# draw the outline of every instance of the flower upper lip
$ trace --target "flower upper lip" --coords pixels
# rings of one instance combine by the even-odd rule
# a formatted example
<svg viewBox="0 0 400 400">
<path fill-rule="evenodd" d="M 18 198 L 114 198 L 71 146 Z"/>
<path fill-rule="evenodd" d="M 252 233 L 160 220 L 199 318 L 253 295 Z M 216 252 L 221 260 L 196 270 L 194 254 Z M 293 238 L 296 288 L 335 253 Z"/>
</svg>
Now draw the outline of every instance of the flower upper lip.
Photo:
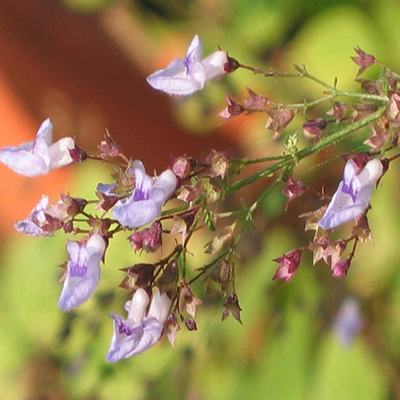
<svg viewBox="0 0 400 400">
<path fill-rule="evenodd" d="M 8 146 L 0 149 L 0 161 L 16 172 L 22 175 L 32 177 L 47 174 L 52 170 L 61 167 L 69 165 L 74 161 L 70 154 L 70 150 L 75 149 L 75 143 L 73 139 L 69 137 L 63 138 L 52 144 L 53 129 L 53 125 L 50 119 L 47 119 L 41 124 L 34 140 L 17 146 Z"/>
<path fill-rule="evenodd" d="M 342 224 L 361 216 L 365 212 L 369 205 L 373 189 L 375 185 L 383 174 L 383 166 L 381 160 L 375 159 L 369 161 L 361 171 L 357 175 L 357 170 L 356 165 L 353 160 L 347 161 L 343 175 L 343 179 L 340 183 L 337 190 L 333 196 L 324 215 L 318 223 L 321 228 L 326 229 L 332 229 Z"/>
<path fill-rule="evenodd" d="M 64 311 L 69 311 L 74 308 L 79 306 L 91 297 L 98 285 L 100 280 L 100 263 L 105 252 L 106 244 L 102 236 L 98 233 L 91 235 L 85 243 L 81 243 L 72 241 L 68 242 L 67 247 L 70 259 L 67 266 L 67 274 L 60 297 L 58 305 Z"/>
<path fill-rule="evenodd" d="M 202 89 L 207 81 L 217 79 L 225 75 L 224 65 L 228 62 L 228 57 L 226 52 L 221 50 L 214 52 L 201 61 L 203 46 L 199 36 L 195 35 L 190 44 L 184 59 L 178 58 L 172 61 L 167 68 L 159 70 L 147 77 L 147 82 L 155 89 L 174 95 L 189 95 Z"/>
<path fill-rule="evenodd" d="M 125 308 L 128 312 L 128 316 L 126 320 L 117 314 L 109 314 L 114 320 L 114 331 L 109 350 L 105 360 L 112 363 L 143 352 L 154 345 L 159 341 L 162 334 L 164 322 L 166 321 L 170 307 L 172 302 L 165 293 L 161 295 L 158 289 L 152 297 L 149 310 L 146 312 L 150 299 L 148 293 L 143 289 L 139 287 L 134 294 L 131 301 L 126 303 Z"/>
<path fill-rule="evenodd" d="M 168 169 L 162 173 L 155 179 L 152 178 L 146 174 L 142 163 L 136 162 L 133 171 L 135 178 L 135 187 L 130 197 L 120 200 L 116 203 L 112 212 L 115 219 L 122 225 L 132 228 L 138 228 L 151 222 L 159 216 L 163 205 L 169 198 L 176 189 L 177 179 L 174 173 Z"/>
</svg>

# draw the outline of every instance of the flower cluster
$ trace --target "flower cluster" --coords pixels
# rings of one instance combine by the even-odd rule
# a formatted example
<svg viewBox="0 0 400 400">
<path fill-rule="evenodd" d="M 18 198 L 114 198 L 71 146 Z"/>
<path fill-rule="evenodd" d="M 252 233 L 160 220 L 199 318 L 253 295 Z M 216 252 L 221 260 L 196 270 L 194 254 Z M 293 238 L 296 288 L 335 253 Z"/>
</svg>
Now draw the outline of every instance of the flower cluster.
<svg viewBox="0 0 400 400">
<path fill-rule="evenodd" d="M 101 264 L 105 263 L 107 248 L 115 235 L 129 232 L 128 240 L 133 251 L 143 253 L 160 251 L 156 262 L 142 262 L 119 269 L 125 274 L 119 286 L 128 291 L 130 300 L 125 305 L 126 319 L 115 313 L 109 314 L 113 321 L 113 333 L 106 361 L 113 363 L 141 353 L 154 346 L 165 334 L 173 345 L 181 323 L 190 331 L 197 330 L 196 311 L 203 301 L 195 295 L 195 283 L 205 285 L 207 294 L 217 291 L 223 298 L 222 321 L 230 315 L 241 323 L 241 309 L 236 289 L 235 270 L 239 255 L 238 245 L 247 228 L 253 224 L 253 215 L 264 199 L 279 185 L 284 185 L 283 192 L 287 199 L 285 210 L 300 196 L 315 195 L 326 204 L 316 210 L 301 215 L 307 219 L 305 229 L 316 231 L 308 245 L 290 251 L 274 260 L 279 265 L 272 279 L 290 282 L 296 274 L 306 251 L 312 252 L 314 264 L 321 260 L 331 267 L 333 277 L 344 277 L 348 272 L 358 244 L 372 238 L 367 218 L 373 192 L 392 161 L 400 156 L 396 154 L 390 159 L 384 158 L 385 152 L 397 147 L 396 130 L 400 121 L 400 95 L 397 91 L 400 76 L 385 68 L 380 81 L 359 80 L 364 93 L 353 96 L 361 102 L 339 102 L 335 97 L 352 95 L 327 84 L 323 85 L 333 108 L 324 117 L 303 122 L 304 136 L 313 139 L 313 145 L 302 147 L 298 133 L 287 135 L 282 142 L 282 153 L 254 160 L 230 158 L 225 152 L 212 150 L 203 162 L 184 155 L 173 157 L 170 165 L 159 175 L 148 175 L 142 162 L 127 157 L 108 132 L 98 147 L 101 154 L 96 156 L 88 155 L 77 146 L 73 138 L 67 137 L 52 143 L 53 126 L 49 118 L 42 123 L 34 140 L 17 146 L 0 149 L 0 161 L 21 175 L 33 177 L 89 159 L 109 162 L 114 166 L 113 181 L 96 185 L 93 199 L 84 199 L 63 193 L 55 204 L 44 194 L 28 217 L 15 223 L 16 230 L 29 236 L 48 237 L 59 231 L 80 237 L 67 243 L 68 261 L 63 265 L 65 272 L 58 307 L 64 311 L 71 311 L 89 300 L 100 286 Z M 191 42 L 184 59 L 176 59 L 165 69 L 152 74 L 146 79 L 153 88 L 175 95 L 190 95 L 204 88 L 206 82 L 221 78 L 239 68 L 268 77 L 278 78 L 286 75 L 242 65 L 221 49 L 202 59 L 202 42 L 196 34 Z M 329 202 L 324 191 L 317 191 L 293 177 L 295 168 L 302 159 L 335 143 L 367 125 L 372 133 L 365 143 L 371 151 L 346 155 L 343 178 Z M 248 97 L 239 103 L 226 94 L 227 107 L 218 115 L 227 121 L 244 114 L 263 112 L 267 119 L 265 128 L 273 132 L 273 138 L 278 140 L 299 111 L 307 112 L 310 107 L 324 100 L 301 104 L 282 104 L 248 89 Z M 272 177 L 273 181 L 253 203 L 230 211 L 223 209 L 224 203 L 235 207 L 236 201 L 224 201 L 228 196 L 264 177 Z M 191 271 L 188 267 L 189 244 L 200 229 L 207 229 L 212 237 L 204 247 L 210 262 Z M 338 319 L 336 328 L 346 343 L 361 328 L 353 306 Z M 356 64 L 360 66 L 359 74 L 379 61 L 357 48 Z M 332 230 L 355 220 L 350 236 L 338 239 L 330 237 Z M 241 171 L 251 165 L 265 163 L 269 165 L 241 179 Z M 321 83 L 303 67 L 295 66 L 298 76 Z M 165 240 L 172 238 L 173 245 L 163 247 Z M 163 209 L 173 199 L 174 205 Z"/>
</svg>

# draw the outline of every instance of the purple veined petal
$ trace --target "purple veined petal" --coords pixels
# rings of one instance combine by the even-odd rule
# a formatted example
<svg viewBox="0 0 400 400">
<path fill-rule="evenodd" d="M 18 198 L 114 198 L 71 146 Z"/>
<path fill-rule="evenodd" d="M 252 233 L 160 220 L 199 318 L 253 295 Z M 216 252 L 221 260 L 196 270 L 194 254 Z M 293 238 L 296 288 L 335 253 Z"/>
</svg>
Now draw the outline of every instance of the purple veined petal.
<svg viewBox="0 0 400 400">
<path fill-rule="evenodd" d="M 33 154 L 33 142 L 25 143 L 15 147 L 10 146 L 0 149 L 0 161 L 15 172 L 21 175 L 31 177 L 33 177 L 49 173 L 49 167 L 50 157 L 48 154 L 48 148 L 44 140 L 41 139 L 36 142 L 36 148 L 40 150 L 40 155 Z"/>
<path fill-rule="evenodd" d="M 135 201 L 148 200 L 150 196 L 151 191 L 153 184 L 153 179 L 146 175 L 144 171 L 138 168 L 134 168 L 135 180 L 135 188 L 132 194 L 133 200 Z"/>
<path fill-rule="evenodd" d="M 318 223 L 323 229 L 332 229 L 340 225 L 350 221 L 360 216 L 365 212 L 369 205 L 373 190 L 375 184 L 382 175 L 383 171 L 383 165 L 379 160 L 375 159 L 368 162 L 361 172 L 357 176 L 354 163 L 351 159 L 346 163 L 343 178 L 328 207 L 323 217 Z"/>
<path fill-rule="evenodd" d="M 320 227 L 326 230 L 331 229 L 348 222 L 362 215 L 365 211 L 367 207 L 356 205 L 344 208 L 337 212 L 326 213 L 322 219 L 318 223 Z"/>
<path fill-rule="evenodd" d="M 140 201 L 135 201 L 132 195 L 129 199 L 122 201 L 118 201 L 115 206 L 112 212 L 113 217 L 121 224 L 128 227 L 133 229 L 138 228 L 151 222 L 161 214 L 162 203 L 159 202 L 152 199 Z"/>
<path fill-rule="evenodd" d="M 157 79 L 160 78 L 183 77 L 182 78 L 186 76 L 187 69 L 184 63 L 184 59 L 179 58 L 172 61 L 165 69 L 161 69 L 156 71 L 147 77 L 147 82 L 153 87 L 157 89 L 153 84 L 157 84 Z"/>
<path fill-rule="evenodd" d="M 27 219 L 28 220 L 23 220 L 15 222 L 14 227 L 17 231 L 28 236 L 37 237 L 49 237 L 54 235 L 54 233 L 52 232 L 47 232 L 45 231 L 33 222 Z"/>
<path fill-rule="evenodd" d="M 68 311 L 80 305 L 90 298 L 98 286 L 100 278 L 100 262 L 103 256 L 105 249 L 105 243 L 100 234 L 94 234 L 88 240 L 86 244 L 81 244 L 77 242 L 67 242 L 67 250 L 69 254 L 69 261 L 67 265 L 67 274 L 60 297 L 58 304 L 59 308 L 64 311 Z"/>
<path fill-rule="evenodd" d="M 203 49 L 203 45 L 201 40 L 199 36 L 195 35 L 189 45 L 185 58 L 185 64 L 189 63 L 189 64 L 193 62 L 200 61 L 202 55 Z"/>
<path fill-rule="evenodd" d="M 44 140 L 49 147 L 52 143 L 53 131 L 53 125 L 50 119 L 48 117 L 40 126 L 36 135 L 36 140 L 40 139 Z"/>
<path fill-rule="evenodd" d="M 204 59 L 201 63 L 205 67 L 206 75 L 205 77 L 206 81 L 211 80 L 217 79 L 223 77 L 226 73 L 224 67 L 228 61 L 228 57 L 226 51 L 216 51 Z"/>
<path fill-rule="evenodd" d="M 44 139 L 40 138 L 36 138 L 33 145 L 32 154 L 36 157 L 42 160 L 43 160 L 47 167 L 49 173 L 49 167 L 51 159 L 50 152 L 50 148 L 46 141 Z"/>
<path fill-rule="evenodd" d="M 27 142 L 17 146 L 10 146 L 0 149 L 0 161 L 19 174 L 24 176 L 33 177 L 46 174 L 50 171 L 50 158 L 49 147 L 52 141 L 52 134 L 53 126 L 50 119 L 46 119 L 39 128 L 34 141 Z"/>
<path fill-rule="evenodd" d="M 164 186 L 168 191 L 169 196 L 173 185 L 175 191 L 176 182 L 176 178 L 172 171 L 168 172 L 166 171 L 154 182 L 152 178 L 145 174 L 144 169 L 134 168 L 135 180 L 135 188 L 132 194 L 128 199 L 124 199 L 117 202 L 112 211 L 113 217 L 122 225 L 132 228 L 138 228 L 151 222 L 161 214 L 162 205 L 166 200 Z"/>
<path fill-rule="evenodd" d="M 49 202 L 49 198 L 46 196 L 42 196 L 42 197 L 35 207 L 31 212 L 27 219 L 19 221 L 14 224 L 14 228 L 19 232 L 29 236 L 44 237 L 49 236 L 53 236 L 53 232 L 48 232 L 44 231 L 41 227 L 36 224 L 35 221 L 40 221 L 45 219 L 44 214 L 48 206 Z"/>
<path fill-rule="evenodd" d="M 117 186 L 114 182 L 114 184 L 105 184 L 99 183 L 97 186 L 96 191 L 102 193 L 106 195 L 112 194 L 111 191 Z"/>
<path fill-rule="evenodd" d="M 350 195 L 354 203 L 356 202 L 357 194 L 361 186 L 361 184 L 356 172 L 356 167 L 353 160 L 349 160 L 346 164 L 344 169 L 343 178 L 343 183 L 342 192 Z"/>
<path fill-rule="evenodd" d="M 332 199 L 322 219 L 318 222 L 319 226 L 326 230 L 328 229 L 332 229 L 340 225 L 350 221 L 358 217 L 363 214 L 368 206 L 368 201 L 365 205 L 365 202 L 354 203 L 352 196 L 343 192 L 343 188 L 344 184 L 342 180 L 339 185 L 339 186 Z"/>
<path fill-rule="evenodd" d="M 225 71 L 224 67 L 228 60 L 227 52 L 221 51 L 216 51 L 202 61 L 203 46 L 199 36 L 195 34 L 188 48 L 186 55 L 184 59 L 176 59 L 171 62 L 166 69 L 156 71 L 147 78 L 147 82 L 155 89 L 174 95 L 179 95 L 183 96 L 190 95 L 204 88 L 206 81 L 216 79 L 225 75 Z"/>
<path fill-rule="evenodd" d="M 174 95 L 183 95 L 181 96 L 189 95 L 203 88 L 205 81 L 205 70 L 200 61 L 192 62 L 187 67 L 184 63 L 183 59 L 177 59 L 172 61 L 166 69 L 159 70 L 147 77 L 147 83 L 155 89 Z"/>
<path fill-rule="evenodd" d="M 173 95 L 181 96 L 185 96 L 190 95 L 204 88 L 204 82 L 200 82 L 196 80 L 189 76 L 181 77 L 169 77 L 159 76 L 157 77 L 148 77 L 147 81 L 153 88 L 164 92 Z"/>
<path fill-rule="evenodd" d="M 145 318 L 142 324 L 143 330 L 143 334 L 138 344 L 132 349 L 127 357 L 129 357 L 140 354 L 152 347 L 160 340 L 161 335 L 163 328 L 163 324 L 162 324 L 154 318 Z"/>
<path fill-rule="evenodd" d="M 343 180 L 348 186 L 351 185 L 352 180 L 357 176 L 355 164 L 353 160 L 348 160 L 345 165 L 343 175 Z"/>
<path fill-rule="evenodd" d="M 50 170 L 66 166 L 74 162 L 69 152 L 75 148 L 75 143 L 73 139 L 69 137 L 61 139 L 49 147 L 50 160 L 50 164 L 49 166 Z"/>
<path fill-rule="evenodd" d="M 198 90 L 199 90 L 203 89 L 206 81 L 206 70 L 204 66 L 201 62 L 193 62 L 188 66 L 187 73 L 187 79 L 191 80 L 195 86 L 199 88 Z"/>
<path fill-rule="evenodd" d="M 128 318 L 125 322 L 118 314 L 109 314 L 114 320 L 112 337 L 109 351 L 106 357 L 107 362 L 115 362 L 141 353 L 153 346 L 159 341 L 163 330 L 163 325 L 167 317 L 171 305 L 171 301 L 166 294 L 160 295 L 159 290 L 154 294 L 151 301 L 150 309 L 147 316 L 145 316 L 147 307 L 149 301 L 149 297 L 146 291 L 140 288 L 135 293 L 130 304 L 126 303 L 124 307 L 128 312 Z M 126 309 L 129 304 L 129 310 Z"/>
<path fill-rule="evenodd" d="M 131 328 L 119 315 L 115 314 L 109 314 L 114 319 L 113 328 L 113 335 L 111 340 L 110 347 L 108 353 L 105 358 L 109 363 L 114 363 L 122 359 L 128 358 L 132 356 L 134 350 L 139 344 L 144 332 L 143 327 L 141 323 Z"/>
</svg>

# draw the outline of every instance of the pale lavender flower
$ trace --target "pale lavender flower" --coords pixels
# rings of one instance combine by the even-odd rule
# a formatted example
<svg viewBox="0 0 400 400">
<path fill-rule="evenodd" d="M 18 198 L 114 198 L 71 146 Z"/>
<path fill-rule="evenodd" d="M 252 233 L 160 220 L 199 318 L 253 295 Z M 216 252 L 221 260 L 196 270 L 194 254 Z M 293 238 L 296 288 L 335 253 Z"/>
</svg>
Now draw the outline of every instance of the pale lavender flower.
<svg viewBox="0 0 400 400">
<path fill-rule="evenodd" d="M 186 96 L 202 89 L 207 81 L 216 79 L 225 75 L 225 66 L 228 62 L 228 57 L 226 52 L 221 50 L 215 52 L 202 60 L 201 59 L 203 48 L 202 42 L 198 35 L 195 35 L 190 44 L 184 59 L 179 58 L 172 61 L 166 69 L 159 70 L 147 77 L 147 82 L 155 89 L 174 95 L 179 95 Z"/>
<path fill-rule="evenodd" d="M 125 304 L 128 315 L 126 320 L 117 314 L 109 314 L 114 320 L 113 326 L 114 330 L 108 354 L 106 356 L 106 361 L 113 363 L 126 358 L 142 353 L 154 345 L 160 340 L 164 324 L 166 320 L 171 306 L 171 302 L 166 293 L 161 295 L 159 290 L 156 291 L 152 298 L 149 310 L 146 314 L 149 298 L 147 292 L 140 287 L 134 294 L 131 301 Z"/>
<path fill-rule="evenodd" d="M 356 299 L 352 298 L 347 298 L 341 305 L 334 322 L 334 329 L 336 336 L 340 342 L 344 347 L 350 347 L 353 342 L 355 337 L 359 333 L 363 326 L 363 322 L 362 317 L 360 313 L 360 307 L 359 303 Z"/>
<path fill-rule="evenodd" d="M 33 141 L 27 142 L 15 147 L 10 146 L 0 149 L 0 161 L 7 166 L 19 174 L 30 177 L 38 176 L 49 173 L 51 170 L 71 164 L 74 161 L 70 154 L 70 150 L 75 149 L 75 143 L 73 139 L 69 137 L 61 139 L 52 145 L 52 136 L 53 126 L 50 119 L 46 119 L 41 125 Z"/>
<path fill-rule="evenodd" d="M 100 276 L 100 262 L 103 257 L 106 245 L 104 240 L 101 235 L 96 233 L 91 236 L 83 243 L 71 241 L 67 242 L 67 250 L 69 254 L 69 261 L 67 265 L 67 272 L 63 287 L 58 304 L 59 308 L 64 311 L 68 311 L 80 305 L 90 298 L 99 284 Z"/>
<path fill-rule="evenodd" d="M 374 186 L 383 174 L 383 166 L 380 160 L 375 159 L 368 162 L 358 174 L 356 165 L 353 160 L 347 161 L 343 175 L 343 179 L 340 183 L 338 188 L 331 201 L 323 217 L 318 223 L 321 228 L 326 229 L 331 229 L 343 224 L 360 216 L 365 212 L 369 205 Z"/>
<path fill-rule="evenodd" d="M 53 236 L 54 232 L 62 227 L 63 221 L 67 216 L 66 210 L 60 207 L 60 202 L 53 206 L 49 206 L 49 199 L 46 195 L 42 197 L 30 214 L 27 219 L 15 222 L 14 228 L 19 232 L 29 236 L 43 237 L 48 236 Z"/>
<path fill-rule="evenodd" d="M 171 170 L 167 170 L 160 174 L 155 180 L 146 174 L 143 164 L 135 160 L 133 171 L 135 178 L 135 187 L 132 194 L 129 198 L 118 201 L 112 211 L 112 214 L 117 221 L 123 225 L 132 228 L 138 228 L 151 222 L 160 215 L 163 204 L 167 201 L 176 189 L 177 179 L 175 175 Z"/>
</svg>

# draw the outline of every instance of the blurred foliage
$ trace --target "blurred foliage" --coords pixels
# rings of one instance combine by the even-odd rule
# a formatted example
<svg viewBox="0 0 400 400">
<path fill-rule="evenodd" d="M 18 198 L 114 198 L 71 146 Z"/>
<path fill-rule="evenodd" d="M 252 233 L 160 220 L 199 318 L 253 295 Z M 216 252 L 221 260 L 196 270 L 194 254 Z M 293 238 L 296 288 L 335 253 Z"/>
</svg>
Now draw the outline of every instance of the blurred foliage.
<svg viewBox="0 0 400 400">
<path fill-rule="evenodd" d="M 174 349 L 165 341 L 144 354 L 116 365 L 108 365 L 104 360 L 111 336 L 112 322 L 107 313 L 111 311 L 121 312 L 126 293 L 116 288 L 120 279 L 117 269 L 133 264 L 135 259 L 124 238 L 117 238 L 109 249 L 101 283 L 95 297 L 75 312 L 63 315 L 57 307 L 62 271 L 54 267 L 66 260 L 65 238 L 59 235 L 53 239 L 35 239 L 19 237 L 8 244 L 1 257 L 0 329 L 0 384 L 4 398 L 55 399 L 258 399 L 373 400 L 399 398 L 398 377 L 400 373 L 400 280 L 397 270 L 400 253 L 398 238 L 400 192 L 397 188 L 399 173 L 393 169 L 383 178 L 382 186 L 374 195 L 370 222 L 375 241 L 360 248 L 347 278 L 334 281 L 325 265 L 312 266 L 309 258 L 304 260 L 294 280 L 285 286 L 271 281 L 276 265 L 271 260 L 311 239 L 308 234 L 293 228 L 300 222 L 278 216 L 284 209 L 284 199 L 277 191 L 265 204 L 266 231 L 264 235 L 249 232 L 248 248 L 238 269 L 237 291 L 242 309 L 243 327 L 232 318 L 220 323 L 223 300 L 212 295 L 198 310 L 198 332 L 180 331 Z M 400 71 L 400 3 L 394 0 L 288 1 L 212 0 L 184 1 L 143 0 L 121 2 L 129 12 L 136 13 L 147 33 L 161 49 L 165 44 L 177 40 L 185 46 L 196 32 L 203 38 L 206 52 L 214 50 L 217 44 L 244 63 L 283 71 L 290 70 L 293 63 L 305 64 L 311 72 L 330 83 L 338 76 L 340 88 L 352 87 L 357 68 L 349 59 L 356 45 L 373 54 L 395 70 Z M 266 80 L 241 70 L 226 80 L 209 85 L 204 92 L 175 104 L 180 119 L 194 130 L 217 125 L 215 111 L 223 108 L 223 94 L 227 89 L 240 100 L 247 86 L 278 101 L 296 101 L 321 95 L 321 88 L 301 80 Z M 360 299 L 365 326 L 350 348 L 343 347 L 332 331 L 332 324 L 340 305 L 349 295 Z M 258 116 L 253 123 L 249 118 L 235 127 L 236 120 L 227 122 L 223 128 L 237 135 L 239 143 L 249 156 L 274 145 L 263 127 L 264 120 Z M 83 167 L 70 194 L 91 197 L 96 183 L 106 179 L 107 169 L 88 170 Z M 78 12 L 100 12 L 116 3 L 105 0 L 63 0 L 65 4 Z M 311 173 L 310 181 L 319 179 L 316 166 L 305 162 L 302 174 Z M 340 168 L 332 176 L 339 180 Z"/>
</svg>

